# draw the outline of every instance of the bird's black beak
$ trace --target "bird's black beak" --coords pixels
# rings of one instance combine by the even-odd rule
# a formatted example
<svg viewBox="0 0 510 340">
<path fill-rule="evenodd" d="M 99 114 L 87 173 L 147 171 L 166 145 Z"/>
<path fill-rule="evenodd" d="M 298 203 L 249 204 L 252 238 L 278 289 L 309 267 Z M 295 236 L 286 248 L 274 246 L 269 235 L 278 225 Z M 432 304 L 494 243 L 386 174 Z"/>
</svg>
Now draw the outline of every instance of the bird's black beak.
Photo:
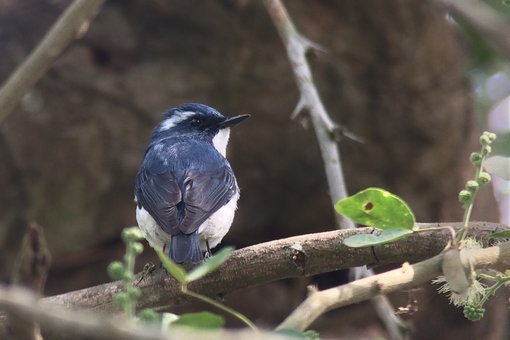
<svg viewBox="0 0 510 340">
<path fill-rule="evenodd" d="M 243 114 L 237 116 L 229 117 L 223 121 L 218 124 L 218 128 L 221 129 L 233 126 L 239 123 L 249 117 L 251 116 L 248 114 Z"/>
</svg>

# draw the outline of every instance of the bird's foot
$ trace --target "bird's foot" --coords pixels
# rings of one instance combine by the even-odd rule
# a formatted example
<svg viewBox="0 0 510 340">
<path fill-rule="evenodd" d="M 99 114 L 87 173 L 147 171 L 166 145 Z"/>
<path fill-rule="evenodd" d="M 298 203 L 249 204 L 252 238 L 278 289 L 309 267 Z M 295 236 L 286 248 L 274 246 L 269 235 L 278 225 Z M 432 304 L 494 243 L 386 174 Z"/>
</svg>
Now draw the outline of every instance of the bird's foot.
<svg viewBox="0 0 510 340">
<path fill-rule="evenodd" d="M 139 278 L 135 284 L 136 287 L 145 277 L 146 277 L 156 270 L 156 266 L 154 263 L 150 262 L 149 262 L 145 264 L 143 269 L 141 273 Z"/>
<path fill-rule="evenodd" d="M 210 257 L 212 257 L 212 252 L 210 248 L 208 240 L 205 241 L 206 245 L 206 251 L 204 253 L 204 260 L 206 260 Z"/>
</svg>

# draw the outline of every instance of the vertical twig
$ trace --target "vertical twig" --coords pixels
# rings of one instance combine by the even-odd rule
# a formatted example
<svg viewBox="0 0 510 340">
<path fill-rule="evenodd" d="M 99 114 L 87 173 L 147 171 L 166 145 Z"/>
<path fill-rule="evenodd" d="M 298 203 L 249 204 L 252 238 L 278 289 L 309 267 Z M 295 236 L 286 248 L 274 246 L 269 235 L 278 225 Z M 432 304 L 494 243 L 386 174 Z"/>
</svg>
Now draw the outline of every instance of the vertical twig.
<svg viewBox="0 0 510 340">
<path fill-rule="evenodd" d="M 304 108 L 309 111 L 313 125 L 319 144 L 327 178 L 330 195 L 333 205 L 340 199 L 347 197 L 347 193 L 338 146 L 334 138 L 334 134 L 338 128 L 328 115 L 326 111 L 315 86 L 310 68 L 306 56 L 307 49 L 318 47 L 297 31 L 284 6 L 280 0 L 263 0 L 265 5 L 274 23 L 287 50 L 287 54 L 291 64 L 300 93 L 300 98 L 293 116 Z M 380 318 L 384 323 L 392 339 L 405 339 L 401 331 L 406 328 L 404 322 L 394 314 L 392 305 L 384 295 L 371 300 Z M 355 228 L 355 223 L 336 214 L 337 223 L 340 228 Z M 365 267 L 353 268 L 356 278 L 361 278 L 373 275 L 373 271 L 369 270 Z"/>
<path fill-rule="evenodd" d="M 16 285 L 28 288 L 36 295 L 41 295 L 45 284 L 48 271 L 50 266 L 51 258 L 44 235 L 43 228 L 34 222 L 30 222 L 23 238 L 20 250 L 16 260 L 12 277 L 12 283 Z M 40 340 L 42 338 L 39 326 L 36 322 L 14 312 L 9 314 L 10 336 L 16 339 L 21 339 Z"/>
<path fill-rule="evenodd" d="M 296 112 L 306 108 L 309 112 L 318 141 L 325 168 L 331 200 L 334 205 L 339 199 L 347 197 L 347 192 L 343 173 L 341 165 L 339 149 L 334 137 L 337 127 L 327 113 L 314 84 L 311 71 L 306 58 L 306 54 L 307 50 L 314 47 L 313 43 L 307 39 L 301 36 L 294 26 L 283 4 L 279 1 L 266 0 L 264 3 L 287 49 L 287 53 L 292 67 L 301 96 L 298 104 L 296 108 Z M 337 218 L 337 225 L 344 227 L 354 227 L 352 221 L 342 218 L 339 214 L 334 214 Z"/>
<path fill-rule="evenodd" d="M 33 87 L 36 83 L 47 71 L 51 67 L 53 63 L 73 39 L 81 37 L 87 31 L 90 21 L 98 11 L 104 0 L 75 0 L 62 14 L 45 36 L 39 44 L 25 60 L 10 76 L 0 89 L 0 125 L 15 107 L 23 95 Z"/>
</svg>

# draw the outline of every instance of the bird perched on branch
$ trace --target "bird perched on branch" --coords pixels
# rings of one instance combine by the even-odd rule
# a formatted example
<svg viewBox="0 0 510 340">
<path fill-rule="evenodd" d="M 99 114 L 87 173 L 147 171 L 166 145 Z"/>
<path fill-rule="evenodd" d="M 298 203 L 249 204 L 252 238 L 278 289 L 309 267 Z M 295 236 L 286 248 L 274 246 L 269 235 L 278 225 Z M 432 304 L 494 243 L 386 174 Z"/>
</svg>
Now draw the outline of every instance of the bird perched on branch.
<svg viewBox="0 0 510 340">
<path fill-rule="evenodd" d="M 203 261 L 204 254 L 210 254 L 210 249 L 218 245 L 231 226 L 239 197 L 239 190 L 233 170 L 225 157 L 231 127 L 250 116 L 246 114 L 227 118 L 213 108 L 202 104 L 190 103 L 173 108 L 164 113 L 164 118 L 154 129 L 142 163 L 137 173 L 135 188 L 136 216 L 138 224 L 144 236 L 153 248 L 165 249 L 167 246 L 170 258 L 178 263 L 189 263 Z"/>
</svg>

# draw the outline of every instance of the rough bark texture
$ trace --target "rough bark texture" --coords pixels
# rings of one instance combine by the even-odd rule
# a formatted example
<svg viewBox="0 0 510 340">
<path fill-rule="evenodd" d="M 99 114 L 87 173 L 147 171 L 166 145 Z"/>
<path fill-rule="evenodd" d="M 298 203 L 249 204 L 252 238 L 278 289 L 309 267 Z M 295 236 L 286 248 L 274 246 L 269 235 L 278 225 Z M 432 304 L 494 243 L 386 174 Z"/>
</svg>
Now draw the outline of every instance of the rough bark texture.
<svg viewBox="0 0 510 340">
<path fill-rule="evenodd" d="M 47 283 L 47 293 L 63 292 L 107 281 L 105 263 L 123 252 L 118 236 L 122 227 L 134 225 L 133 180 L 151 130 L 164 108 L 188 101 L 206 102 L 227 114 L 252 113 L 251 122 L 233 131 L 229 153 L 243 193 L 235 223 L 225 242 L 240 247 L 285 236 L 323 231 L 334 221 L 318 149 L 312 132 L 287 119 L 299 98 L 284 50 L 266 11 L 258 1 L 156 1 L 108 1 L 85 37 L 71 46 L 0 128 L 0 276 L 7 281 L 27 220 L 33 219 L 44 226 L 54 261 Z M 421 221 L 461 220 L 461 212 L 455 198 L 465 176 L 472 174 L 465 160 L 478 132 L 474 126 L 470 91 L 465 74 L 466 57 L 455 31 L 445 19 L 445 14 L 424 1 L 351 1 L 288 1 L 289 11 L 301 32 L 331 52 L 313 57 L 314 73 L 327 108 L 334 119 L 365 139 L 364 144 L 341 140 L 349 191 L 353 192 L 368 186 L 382 186 L 408 200 Z M 69 1 L 1 1 L 0 6 L 1 31 L 0 36 L 0 77 L 2 81 L 30 51 Z M 423 338 L 479 335 L 472 328 L 483 330 L 483 324 L 464 323 L 458 310 L 448 318 L 439 311 L 448 308 L 443 297 L 441 307 L 427 308 L 426 297 L 418 316 L 418 332 Z M 278 302 L 273 315 L 261 317 L 261 322 L 276 324 L 302 297 L 302 283 L 282 282 L 267 290 L 253 289 L 243 295 L 255 316 L 268 312 L 256 306 L 262 293 Z M 356 313 L 351 309 L 344 314 L 345 334 L 349 334 Z M 494 209 L 489 202 L 485 211 L 474 218 L 491 220 Z M 331 335 L 340 333 L 336 318 Z M 240 295 L 233 295 L 233 302 L 241 304 Z M 438 324 L 450 317 L 454 324 Z"/>
</svg>

